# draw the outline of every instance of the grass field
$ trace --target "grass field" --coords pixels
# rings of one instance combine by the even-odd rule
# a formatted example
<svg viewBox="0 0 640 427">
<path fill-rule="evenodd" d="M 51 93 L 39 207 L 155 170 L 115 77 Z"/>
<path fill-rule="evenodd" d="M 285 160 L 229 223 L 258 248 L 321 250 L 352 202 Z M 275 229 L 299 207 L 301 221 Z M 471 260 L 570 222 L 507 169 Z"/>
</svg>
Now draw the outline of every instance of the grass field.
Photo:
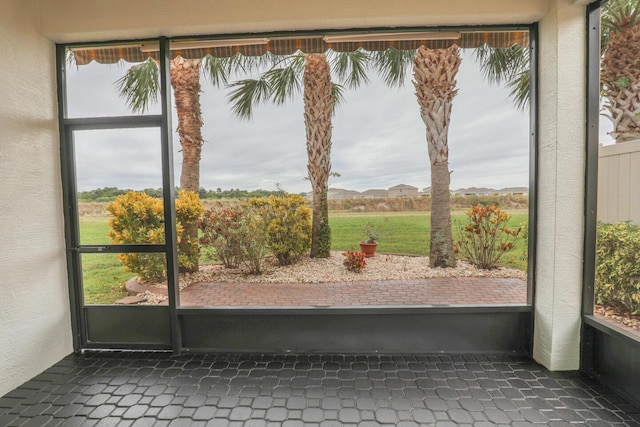
<svg viewBox="0 0 640 427">
<path fill-rule="evenodd" d="M 332 232 L 332 250 L 359 249 L 358 242 L 365 239 L 363 228 L 368 223 L 379 224 L 383 230 L 379 238 L 378 253 L 385 253 L 428 256 L 429 251 L 430 213 L 403 212 L 385 213 L 354 213 L 332 212 L 330 216 L 330 225 Z M 86 304 L 110 304 L 126 295 L 123 283 L 135 274 L 125 272 L 115 254 L 83 254 L 82 259 Z M 103 217 L 80 218 L 80 235 L 82 244 L 110 244 L 108 220 Z M 521 240 L 514 250 L 504 256 L 500 264 L 506 266 L 526 271 L 526 248 Z M 458 239 L 458 228 L 465 223 L 466 217 L 463 212 L 453 212 L 452 217 L 454 239 Z M 509 212 L 512 216 L 508 226 L 517 227 L 527 220 L 528 215 L 526 211 Z"/>
</svg>

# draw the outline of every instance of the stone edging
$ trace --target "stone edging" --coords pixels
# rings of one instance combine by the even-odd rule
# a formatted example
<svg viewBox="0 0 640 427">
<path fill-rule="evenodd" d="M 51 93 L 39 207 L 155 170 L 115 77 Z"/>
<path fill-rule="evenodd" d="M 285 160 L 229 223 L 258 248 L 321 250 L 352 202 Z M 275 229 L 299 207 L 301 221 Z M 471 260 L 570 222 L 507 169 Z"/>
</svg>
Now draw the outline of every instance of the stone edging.
<svg viewBox="0 0 640 427">
<path fill-rule="evenodd" d="M 152 293 L 159 294 L 167 296 L 168 292 L 166 287 L 159 287 L 143 285 L 137 281 L 137 275 L 127 281 L 125 284 L 125 288 L 129 294 L 134 295 L 148 291 Z"/>
</svg>

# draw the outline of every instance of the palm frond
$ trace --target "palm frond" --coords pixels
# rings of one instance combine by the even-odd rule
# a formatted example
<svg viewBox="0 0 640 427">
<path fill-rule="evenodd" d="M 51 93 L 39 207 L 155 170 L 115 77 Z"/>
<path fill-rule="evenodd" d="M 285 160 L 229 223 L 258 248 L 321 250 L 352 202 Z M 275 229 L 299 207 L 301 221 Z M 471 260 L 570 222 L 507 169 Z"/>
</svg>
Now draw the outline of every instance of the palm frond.
<svg viewBox="0 0 640 427">
<path fill-rule="evenodd" d="M 640 24 L 640 1 L 636 0 L 610 0 L 607 2 L 603 3 L 601 11 L 601 50 L 603 51 L 607 44 L 609 37 L 610 31 L 621 31 L 625 28 Z"/>
<path fill-rule="evenodd" d="M 302 90 L 302 77 L 304 72 L 305 60 L 305 54 L 299 51 L 294 54 L 286 57 L 276 58 L 275 65 L 285 65 L 280 68 L 273 68 L 267 71 L 264 75 L 268 82 L 271 90 L 271 98 L 274 103 L 279 105 L 284 103 L 287 99 L 291 99 Z"/>
<path fill-rule="evenodd" d="M 336 52 L 331 50 L 327 52 L 329 61 L 332 65 L 332 71 L 340 81 L 344 82 L 345 86 L 352 89 L 357 88 L 360 84 L 369 82 L 366 72 L 367 67 L 370 57 L 370 53 L 361 49 L 351 52 Z"/>
<path fill-rule="evenodd" d="M 274 103 L 279 105 L 284 103 L 287 99 L 292 98 L 301 91 L 300 74 L 295 71 L 292 67 L 286 67 L 284 68 L 280 68 L 268 70 L 263 76 L 268 83 L 271 93 L 271 98 Z"/>
<path fill-rule="evenodd" d="M 530 52 L 528 48 L 516 44 L 507 48 L 497 48 L 485 44 L 475 49 L 474 53 L 477 62 L 479 63 L 481 72 L 490 84 L 496 84 L 505 83 L 510 90 L 510 96 L 518 109 L 524 110 L 527 105 L 529 100 L 530 66 Z"/>
<path fill-rule="evenodd" d="M 243 57 L 238 53 L 233 56 L 228 58 L 223 58 L 215 57 L 210 54 L 205 55 L 203 59 L 201 68 L 206 79 L 211 82 L 214 86 L 219 87 L 228 83 L 228 79 L 229 73 L 233 70 L 232 63 L 235 63 L 239 68 L 243 68 L 243 65 L 241 61 L 233 61 Z"/>
<path fill-rule="evenodd" d="M 242 73 L 245 74 L 253 72 L 263 66 L 264 61 L 263 57 L 249 56 L 245 56 L 239 53 L 237 53 L 229 57 L 215 57 L 209 54 L 204 57 L 202 63 L 202 70 L 205 77 L 208 80 L 216 87 L 227 85 L 230 75 Z"/>
<path fill-rule="evenodd" d="M 477 61 L 480 65 L 481 72 L 487 79 L 491 83 L 498 83 L 511 80 L 523 70 L 529 68 L 529 49 L 518 44 L 515 44 L 507 48 L 497 48 L 484 44 L 477 48 L 474 52 Z"/>
<path fill-rule="evenodd" d="M 521 111 L 525 111 L 529 105 L 530 91 L 530 70 L 528 69 L 523 71 L 513 79 L 507 83 L 507 86 L 510 90 L 510 96 L 517 109 Z"/>
<path fill-rule="evenodd" d="M 157 103 L 160 90 L 159 67 L 151 57 L 145 61 L 130 68 L 125 75 L 114 83 L 119 91 L 121 97 L 125 98 L 129 107 L 132 111 L 143 113 L 152 104 Z"/>
<path fill-rule="evenodd" d="M 332 87 L 333 110 L 334 115 L 335 113 L 338 105 L 342 104 L 345 100 L 344 95 L 344 87 L 341 85 L 333 82 Z"/>
<path fill-rule="evenodd" d="M 228 86 L 234 88 L 229 95 L 228 98 L 232 104 L 232 111 L 237 117 L 248 119 L 252 118 L 253 105 L 266 102 L 270 97 L 271 93 L 271 89 L 268 82 L 264 77 L 257 79 L 249 79 L 241 80 L 233 83 Z"/>
<path fill-rule="evenodd" d="M 412 67 L 415 56 L 415 50 L 399 50 L 394 47 L 390 47 L 382 51 L 372 52 L 372 59 L 374 68 L 378 71 L 386 85 L 391 87 L 395 86 L 399 87 L 403 85 L 408 74 L 408 70 Z"/>
<path fill-rule="evenodd" d="M 262 73 L 257 79 L 245 79 L 226 86 L 234 88 L 228 98 L 232 104 L 232 112 L 242 118 L 251 118 L 253 105 L 266 102 L 270 100 L 277 104 L 281 104 L 301 91 L 301 81 L 304 69 L 305 54 L 299 51 L 292 55 L 280 56 L 269 54 L 262 57 L 256 57 L 256 61 L 252 66 L 260 67 L 268 62 L 273 67 Z"/>
<path fill-rule="evenodd" d="M 65 62 L 66 62 L 68 66 L 73 66 L 78 67 L 76 60 L 75 52 L 71 49 L 68 46 L 65 50 Z"/>
</svg>

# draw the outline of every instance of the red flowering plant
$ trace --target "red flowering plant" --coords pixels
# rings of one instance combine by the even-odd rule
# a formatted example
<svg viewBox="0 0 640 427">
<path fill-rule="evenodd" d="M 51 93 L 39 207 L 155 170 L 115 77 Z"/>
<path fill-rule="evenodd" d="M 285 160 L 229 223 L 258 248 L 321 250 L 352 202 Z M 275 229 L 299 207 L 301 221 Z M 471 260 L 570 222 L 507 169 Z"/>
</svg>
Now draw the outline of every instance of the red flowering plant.
<svg viewBox="0 0 640 427">
<path fill-rule="evenodd" d="M 350 271 L 358 273 L 362 271 L 366 265 L 365 257 L 365 253 L 355 251 L 348 250 L 341 254 L 346 257 L 343 263 L 347 268 Z"/>
<path fill-rule="evenodd" d="M 511 216 L 494 205 L 483 206 L 479 204 L 467 211 L 468 223 L 463 227 L 459 227 L 460 240 L 456 241 L 456 250 L 476 266 L 482 269 L 491 269 L 496 267 L 498 262 L 504 254 L 514 248 L 522 227 L 515 229 L 506 226 Z"/>
</svg>

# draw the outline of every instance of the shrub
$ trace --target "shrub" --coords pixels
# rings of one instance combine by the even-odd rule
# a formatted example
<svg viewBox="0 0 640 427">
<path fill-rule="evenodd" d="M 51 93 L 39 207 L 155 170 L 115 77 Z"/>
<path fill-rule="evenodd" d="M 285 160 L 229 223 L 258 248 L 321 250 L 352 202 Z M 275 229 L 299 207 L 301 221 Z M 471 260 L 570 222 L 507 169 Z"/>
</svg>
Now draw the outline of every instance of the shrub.
<svg viewBox="0 0 640 427">
<path fill-rule="evenodd" d="M 640 252 L 640 226 L 634 225 L 627 222 L 612 224 L 598 223 L 596 253 L 595 302 L 599 304 L 620 307 L 634 314 L 640 314 L 640 264 L 637 257 Z"/>
<path fill-rule="evenodd" d="M 199 253 L 198 229 L 199 219 L 204 211 L 199 199 L 199 195 L 196 192 L 180 190 L 179 197 L 175 202 L 176 216 L 176 233 L 179 246 L 178 255 L 178 263 L 181 271 L 192 271 L 197 270 Z"/>
<path fill-rule="evenodd" d="M 238 268 L 241 264 L 245 265 L 251 274 L 260 274 L 262 270 L 262 260 L 266 253 L 265 224 L 255 208 L 246 204 L 232 209 L 219 207 L 211 209 L 205 212 L 199 223 L 199 227 L 202 232 L 200 242 L 204 251 L 220 260 L 226 268 Z"/>
<path fill-rule="evenodd" d="M 266 224 L 258 211 L 252 206 L 244 206 L 243 219 L 240 229 L 241 242 L 240 246 L 242 251 L 242 262 L 251 274 L 262 274 L 262 259 L 266 256 L 268 249 L 267 241 Z"/>
<path fill-rule="evenodd" d="M 525 249 L 522 253 L 522 260 L 528 261 L 529 236 L 529 223 L 528 219 L 524 221 L 523 221 L 520 226 L 521 234 L 520 232 L 520 237 L 522 240 L 522 245 L 524 245 Z"/>
<path fill-rule="evenodd" d="M 277 259 L 281 265 L 288 265 L 298 260 L 309 249 L 311 240 L 311 211 L 306 205 L 303 197 L 293 194 L 281 197 L 273 196 L 266 198 L 254 198 L 250 200 L 250 204 L 261 218 L 264 226 L 266 243 L 270 250 Z"/>
<path fill-rule="evenodd" d="M 107 210 L 112 216 L 109 222 L 111 229 L 109 236 L 114 244 L 145 243 L 164 243 L 164 209 L 162 199 L 152 197 L 145 193 L 132 191 L 125 194 L 117 196 L 115 200 L 107 206 Z M 180 197 L 176 202 L 177 236 L 178 242 L 186 243 L 187 250 L 179 250 L 178 255 L 179 268 L 190 268 L 197 264 L 198 250 L 198 241 L 189 237 L 188 232 L 190 224 L 196 224 L 202 210 L 197 193 L 181 191 Z M 166 279 L 166 259 L 163 253 L 124 253 L 117 256 L 128 271 L 136 273 L 142 281 L 158 282 Z"/>
<path fill-rule="evenodd" d="M 231 209 L 218 207 L 206 211 L 200 220 L 199 227 L 202 232 L 200 242 L 204 251 L 217 258 L 227 268 L 238 268 L 242 261 L 243 253 L 242 246 L 243 234 L 246 232 L 242 230 L 244 212 L 242 208 L 235 208 Z"/>
<path fill-rule="evenodd" d="M 358 273 L 362 271 L 366 265 L 365 254 L 361 252 L 358 252 L 349 250 L 341 254 L 347 258 L 343 262 L 343 263 L 349 271 Z"/>
<path fill-rule="evenodd" d="M 163 205 L 161 200 L 149 196 L 141 192 L 130 192 L 117 196 L 115 200 L 107 206 L 107 210 L 113 217 L 108 221 L 112 230 L 108 234 L 114 244 L 149 243 L 164 243 Z M 159 281 L 164 280 L 166 273 L 166 266 L 164 254 L 158 253 L 123 253 L 118 255 L 118 258 L 128 271 L 136 273 L 142 281 Z"/>
<path fill-rule="evenodd" d="M 479 204 L 467 211 L 469 223 L 460 229 L 460 240 L 456 242 L 457 250 L 478 268 L 487 269 L 495 268 L 498 262 L 505 253 L 513 249 L 521 229 L 511 229 L 506 226 L 510 218 L 508 214 L 502 211 L 494 205 L 484 206 Z"/>
</svg>

